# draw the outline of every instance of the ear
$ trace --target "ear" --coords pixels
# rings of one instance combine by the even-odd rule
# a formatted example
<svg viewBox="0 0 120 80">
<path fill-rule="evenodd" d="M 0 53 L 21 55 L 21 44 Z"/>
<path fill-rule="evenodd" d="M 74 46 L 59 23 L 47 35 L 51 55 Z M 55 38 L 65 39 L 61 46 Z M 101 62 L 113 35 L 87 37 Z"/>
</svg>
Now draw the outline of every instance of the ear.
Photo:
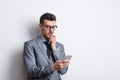
<svg viewBox="0 0 120 80">
<path fill-rule="evenodd" d="M 41 30 L 41 24 L 38 25 L 40 30 Z"/>
</svg>

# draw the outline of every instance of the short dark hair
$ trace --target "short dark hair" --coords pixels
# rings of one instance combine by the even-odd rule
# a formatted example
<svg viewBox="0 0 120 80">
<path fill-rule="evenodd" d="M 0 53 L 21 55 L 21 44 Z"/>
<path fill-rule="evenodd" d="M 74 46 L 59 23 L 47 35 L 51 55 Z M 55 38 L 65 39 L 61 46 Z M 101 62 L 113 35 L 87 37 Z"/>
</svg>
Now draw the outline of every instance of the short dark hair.
<svg viewBox="0 0 120 80">
<path fill-rule="evenodd" d="M 52 21 L 56 21 L 56 16 L 54 14 L 50 13 L 44 13 L 40 18 L 39 23 L 42 24 L 43 24 L 44 20 L 46 19 Z"/>
</svg>

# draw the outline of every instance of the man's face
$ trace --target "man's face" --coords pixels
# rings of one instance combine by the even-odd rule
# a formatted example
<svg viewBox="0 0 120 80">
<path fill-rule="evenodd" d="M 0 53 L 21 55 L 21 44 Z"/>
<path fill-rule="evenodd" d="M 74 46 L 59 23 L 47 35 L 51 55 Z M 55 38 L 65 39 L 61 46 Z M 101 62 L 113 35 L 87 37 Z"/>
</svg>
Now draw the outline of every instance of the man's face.
<svg viewBox="0 0 120 80">
<path fill-rule="evenodd" d="M 43 23 L 44 24 L 40 24 L 41 33 L 45 39 L 49 39 L 54 33 L 56 26 L 56 21 L 52 21 L 45 19 Z"/>
</svg>

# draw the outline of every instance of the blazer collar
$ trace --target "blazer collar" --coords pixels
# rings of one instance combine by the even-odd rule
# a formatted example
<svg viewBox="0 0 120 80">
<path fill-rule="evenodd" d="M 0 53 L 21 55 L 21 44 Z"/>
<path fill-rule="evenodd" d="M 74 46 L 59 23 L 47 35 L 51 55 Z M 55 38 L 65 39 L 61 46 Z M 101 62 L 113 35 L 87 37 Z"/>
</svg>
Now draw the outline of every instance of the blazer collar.
<svg viewBox="0 0 120 80">
<path fill-rule="evenodd" d="M 46 52 L 43 45 L 43 42 L 46 41 L 41 34 L 39 37 L 38 35 L 37 42 L 37 43 L 39 47 L 42 52 L 43 56 L 44 55 L 50 65 L 50 63 L 48 57 L 46 54 Z"/>
</svg>

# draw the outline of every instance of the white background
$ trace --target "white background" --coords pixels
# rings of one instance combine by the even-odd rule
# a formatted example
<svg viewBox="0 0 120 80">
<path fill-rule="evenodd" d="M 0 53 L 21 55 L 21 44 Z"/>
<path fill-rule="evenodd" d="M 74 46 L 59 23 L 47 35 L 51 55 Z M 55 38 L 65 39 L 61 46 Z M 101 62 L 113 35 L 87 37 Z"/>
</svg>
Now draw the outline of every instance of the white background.
<svg viewBox="0 0 120 80">
<path fill-rule="evenodd" d="M 69 67 L 69 71 L 64 75 L 62 76 L 63 80 L 120 80 L 120 0 L 0 0 L 0 80 L 26 80 L 26 73 L 24 69 L 23 60 L 23 45 L 25 41 L 32 39 L 38 35 L 39 33 L 38 26 L 39 18 L 43 13 L 48 12 L 54 13 L 57 17 L 57 22 L 58 28 L 55 33 L 59 42 L 63 43 L 65 48 L 66 54 L 72 54 L 73 56 L 71 60 L 71 63 Z"/>
</svg>

